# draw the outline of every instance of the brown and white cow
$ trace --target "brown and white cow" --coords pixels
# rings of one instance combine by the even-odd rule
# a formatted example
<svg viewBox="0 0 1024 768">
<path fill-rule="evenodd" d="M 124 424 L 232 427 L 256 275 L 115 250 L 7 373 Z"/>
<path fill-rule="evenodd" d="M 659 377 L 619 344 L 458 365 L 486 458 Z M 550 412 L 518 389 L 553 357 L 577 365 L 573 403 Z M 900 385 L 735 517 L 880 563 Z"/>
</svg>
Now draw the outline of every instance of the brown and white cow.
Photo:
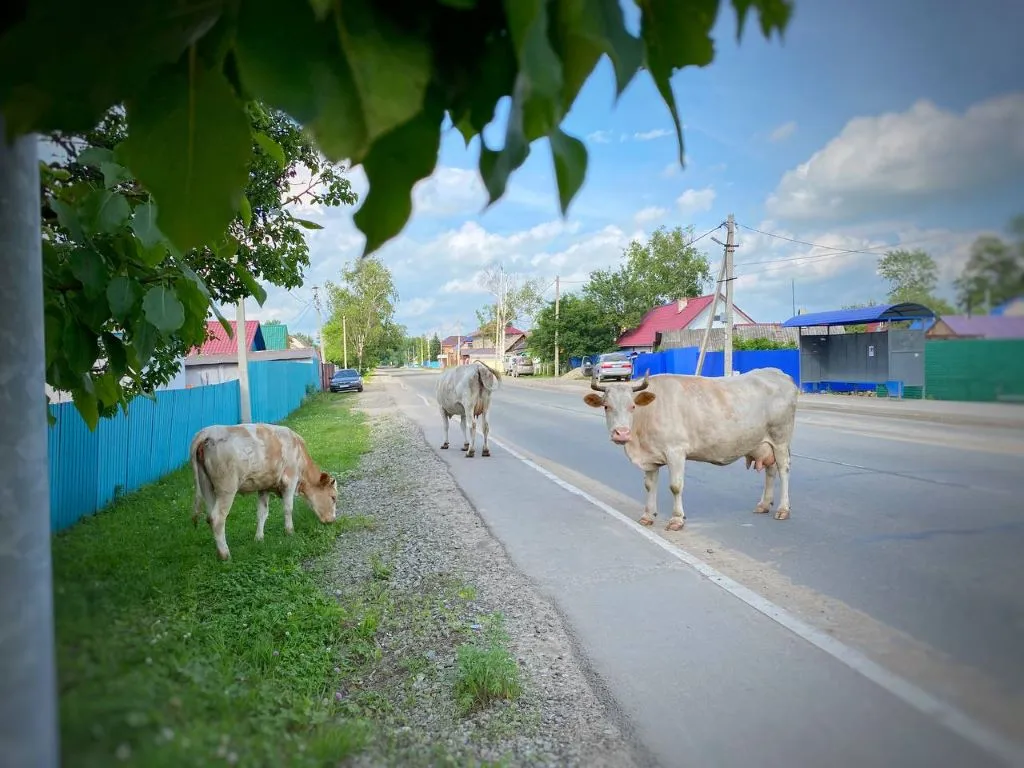
<svg viewBox="0 0 1024 768">
<path fill-rule="evenodd" d="M 455 366 L 444 370 L 437 381 L 435 393 L 444 425 L 444 441 L 440 449 L 449 448 L 449 435 L 450 419 L 456 415 L 460 416 L 461 426 L 464 439 L 463 450 L 467 458 L 475 456 L 477 417 L 482 419 L 483 444 L 481 453 L 482 457 L 489 457 L 489 424 L 488 415 L 491 393 L 499 385 L 501 374 L 478 360 L 471 364 Z M 466 419 L 470 417 L 470 433 L 468 439 L 466 432 Z"/>
<path fill-rule="evenodd" d="M 668 465 L 674 512 L 665 529 L 680 530 L 686 522 L 681 500 L 686 460 L 725 466 L 745 457 L 747 468 L 766 469 L 765 486 L 754 513 L 768 513 L 773 502 L 775 477 L 781 477 L 781 492 L 774 518 L 781 521 L 790 518 L 790 451 L 799 391 L 790 377 L 778 368 L 762 368 L 734 377 L 711 378 L 672 374 L 646 375 L 642 382 L 602 385 L 592 379 L 591 388 L 602 394 L 589 393 L 583 399 L 590 406 L 604 409 L 612 442 L 623 446 L 628 459 L 645 473 L 646 505 L 639 523 L 651 526 L 657 513 L 657 484 L 660 467 Z"/>
<path fill-rule="evenodd" d="M 228 426 L 216 425 L 204 428 L 195 434 L 190 447 L 190 458 L 196 487 L 192 520 L 197 526 L 202 502 L 206 504 L 206 518 L 212 529 L 219 557 L 226 561 L 230 556 L 225 534 L 225 523 L 237 494 L 259 493 L 256 541 L 263 541 L 265 524 L 269 511 L 269 496 L 272 491 L 283 499 L 285 533 L 291 535 L 294 531 L 292 516 L 294 497 L 297 492 L 305 498 L 323 524 L 336 520 L 337 481 L 314 462 L 302 437 L 285 426 L 257 423 Z"/>
</svg>

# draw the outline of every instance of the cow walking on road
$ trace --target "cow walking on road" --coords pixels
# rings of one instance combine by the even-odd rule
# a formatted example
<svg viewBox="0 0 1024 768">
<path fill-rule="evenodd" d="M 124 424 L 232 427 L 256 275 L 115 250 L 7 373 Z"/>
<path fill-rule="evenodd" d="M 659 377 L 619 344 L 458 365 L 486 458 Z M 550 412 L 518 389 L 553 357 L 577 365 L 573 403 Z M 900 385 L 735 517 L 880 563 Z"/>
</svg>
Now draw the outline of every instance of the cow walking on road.
<svg viewBox="0 0 1024 768">
<path fill-rule="evenodd" d="M 454 415 L 459 415 L 464 441 L 462 449 L 467 457 L 475 457 L 477 421 L 478 416 L 482 419 L 483 444 L 481 453 L 482 457 L 489 457 L 489 426 L 488 415 L 491 393 L 500 383 L 500 373 L 479 361 L 467 365 L 460 365 L 445 369 L 440 376 L 436 386 L 436 398 L 439 406 L 444 428 L 444 441 L 440 449 L 448 449 L 450 420 Z M 467 416 L 470 420 L 470 429 L 468 439 L 466 429 Z"/>
<path fill-rule="evenodd" d="M 304 497 L 323 524 L 336 520 L 337 480 L 320 469 L 310 455 L 303 438 L 289 428 L 279 425 L 258 423 L 227 426 L 215 425 L 200 430 L 192 439 L 190 457 L 195 483 L 195 494 L 192 521 L 197 526 L 202 504 L 206 504 L 206 519 L 213 532 L 218 555 L 223 561 L 230 558 L 225 532 L 225 524 L 237 493 L 258 493 L 256 541 L 263 541 L 265 523 L 269 513 L 269 496 L 272 492 L 282 497 L 284 510 L 285 533 L 290 536 L 294 531 L 292 515 L 295 493 Z"/>
<path fill-rule="evenodd" d="M 665 529 L 681 530 L 685 523 L 682 496 L 686 460 L 725 466 L 745 457 L 748 470 L 751 464 L 766 471 L 764 490 L 754 513 L 769 513 L 773 502 L 775 477 L 781 478 L 781 492 L 774 518 L 781 521 L 790 518 L 790 448 L 795 424 L 798 390 L 791 378 L 778 368 L 762 368 L 734 377 L 712 378 L 671 374 L 645 375 L 643 382 L 602 385 L 592 379 L 591 388 L 602 394 L 590 393 L 582 398 L 590 406 L 604 409 L 612 442 L 623 446 L 628 459 L 645 473 L 646 505 L 639 522 L 649 527 L 657 513 L 657 489 L 660 467 L 668 465 L 674 512 Z"/>
</svg>

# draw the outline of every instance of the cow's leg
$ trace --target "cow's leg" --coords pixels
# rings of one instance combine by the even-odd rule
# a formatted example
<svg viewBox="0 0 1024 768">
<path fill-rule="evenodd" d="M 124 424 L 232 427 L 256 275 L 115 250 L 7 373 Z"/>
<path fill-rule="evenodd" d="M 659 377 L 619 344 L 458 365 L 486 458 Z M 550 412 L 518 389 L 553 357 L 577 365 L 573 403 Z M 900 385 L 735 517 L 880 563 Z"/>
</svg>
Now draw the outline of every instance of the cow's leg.
<svg viewBox="0 0 1024 768">
<path fill-rule="evenodd" d="M 764 514 L 770 511 L 774 496 L 774 482 L 778 471 L 775 465 L 769 465 L 765 467 L 765 478 L 762 496 L 754 511 L 757 514 Z"/>
<path fill-rule="evenodd" d="M 781 486 L 779 503 L 774 516 L 776 520 L 785 520 L 790 518 L 790 502 L 789 489 L 791 460 L 789 444 L 776 448 L 776 463 L 781 482 Z"/>
<path fill-rule="evenodd" d="M 486 410 L 481 414 L 482 422 L 483 445 L 481 453 L 482 457 L 489 457 L 490 455 L 488 438 L 489 434 L 489 428 L 488 411 Z"/>
<path fill-rule="evenodd" d="M 475 414 L 470 418 L 470 423 L 468 449 L 465 454 L 466 458 L 471 458 L 475 456 L 476 437 L 477 429 L 477 417 Z"/>
<path fill-rule="evenodd" d="M 450 417 L 443 408 L 440 410 L 442 419 L 444 432 L 444 441 L 440 448 L 445 449 L 449 449 L 449 439 Z"/>
<path fill-rule="evenodd" d="M 269 514 L 269 491 L 264 491 L 259 493 L 258 497 L 257 512 L 257 518 L 258 518 L 256 535 L 255 539 L 261 542 L 264 538 L 264 527 Z"/>
<path fill-rule="evenodd" d="M 282 497 L 285 525 L 285 531 L 286 535 L 291 535 L 294 533 L 293 512 L 294 499 L 296 494 L 297 484 L 297 479 L 288 483 L 283 490 Z"/>
<path fill-rule="evenodd" d="M 467 422 L 465 413 L 463 413 L 460 418 L 460 423 L 464 441 L 462 449 L 465 453 L 469 448 L 469 442 L 467 434 Z"/>
<path fill-rule="evenodd" d="M 670 487 L 673 497 L 673 511 L 671 519 L 666 525 L 666 530 L 673 531 L 681 530 L 685 524 L 685 515 L 682 503 L 682 496 L 684 484 L 685 455 L 669 453 L 668 460 Z"/>
<path fill-rule="evenodd" d="M 227 544 L 225 530 L 226 520 L 235 499 L 236 490 L 218 492 L 211 514 L 211 524 L 218 555 L 223 560 L 229 560 L 230 552 Z"/>
<path fill-rule="evenodd" d="M 657 491 L 660 468 L 657 467 L 652 470 L 648 470 L 644 472 L 644 486 L 646 493 L 645 507 L 643 514 L 639 520 L 640 524 L 647 526 L 653 525 L 653 518 L 657 516 Z"/>
</svg>

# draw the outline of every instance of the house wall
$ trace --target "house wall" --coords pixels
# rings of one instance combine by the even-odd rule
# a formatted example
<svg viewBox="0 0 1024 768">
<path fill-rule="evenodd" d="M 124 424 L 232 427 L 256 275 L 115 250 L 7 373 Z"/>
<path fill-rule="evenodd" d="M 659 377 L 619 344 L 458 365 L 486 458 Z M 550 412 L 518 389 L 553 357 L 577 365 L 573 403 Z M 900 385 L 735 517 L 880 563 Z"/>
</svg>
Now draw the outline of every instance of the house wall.
<svg viewBox="0 0 1024 768">
<path fill-rule="evenodd" d="M 690 322 L 684 330 L 698 329 L 702 330 L 706 328 L 711 308 L 710 304 Z M 724 328 L 725 308 L 724 302 L 720 302 L 715 309 L 715 314 L 720 316 L 722 320 L 717 320 L 712 323 L 712 328 Z M 733 309 L 733 319 L 734 325 L 738 323 L 752 323 L 752 320 L 734 306 Z"/>
</svg>

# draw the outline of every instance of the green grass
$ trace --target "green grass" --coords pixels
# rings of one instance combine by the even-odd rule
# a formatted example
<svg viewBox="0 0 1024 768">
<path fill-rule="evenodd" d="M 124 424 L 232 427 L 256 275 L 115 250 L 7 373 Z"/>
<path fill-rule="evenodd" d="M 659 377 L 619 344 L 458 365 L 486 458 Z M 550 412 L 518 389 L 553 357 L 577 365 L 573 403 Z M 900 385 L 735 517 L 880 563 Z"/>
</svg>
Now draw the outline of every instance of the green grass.
<svg viewBox="0 0 1024 768">
<path fill-rule="evenodd" d="M 67 766 L 106 766 L 130 756 L 129 764 L 149 766 L 204 765 L 234 760 L 245 766 L 295 766 L 332 764 L 363 747 L 370 725 L 342 710 L 334 695 L 352 671 L 364 665 L 376 649 L 371 641 L 379 618 L 372 606 L 332 600 L 323 590 L 309 563 L 330 550 L 337 535 L 373 525 L 368 518 L 347 515 L 324 527 L 300 498 L 295 501 L 295 536 L 285 537 L 280 499 L 273 498 L 264 543 L 254 542 L 256 496 L 238 496 L 226 528 L 233 559 L 219 562 L 208 525 L 191 526 L 192 480 L 187 467 L 130 495 L 54 538 L 53 548 L 61 715 L 62 763 Z M 351 469 L 369 448 L 368 428 L 346 400 L 317 395 L 285 422 L 305 437 L 313 456 L 325 470 L 336 473 Z"/>
<path fill-rule="evenodd" d="M 508 640 L 503 624 L 503 616 L 494 613 L 486 622 L 482 638 L 474 642 L 461 645 L 457 651 L 454 692 L 460 711 L 465 715 L 487 707 L 493 702 L 501 699 L 514 700 L 522 694 L 522 686 L 517 663 L 505 646 Z"/>
</svg>

